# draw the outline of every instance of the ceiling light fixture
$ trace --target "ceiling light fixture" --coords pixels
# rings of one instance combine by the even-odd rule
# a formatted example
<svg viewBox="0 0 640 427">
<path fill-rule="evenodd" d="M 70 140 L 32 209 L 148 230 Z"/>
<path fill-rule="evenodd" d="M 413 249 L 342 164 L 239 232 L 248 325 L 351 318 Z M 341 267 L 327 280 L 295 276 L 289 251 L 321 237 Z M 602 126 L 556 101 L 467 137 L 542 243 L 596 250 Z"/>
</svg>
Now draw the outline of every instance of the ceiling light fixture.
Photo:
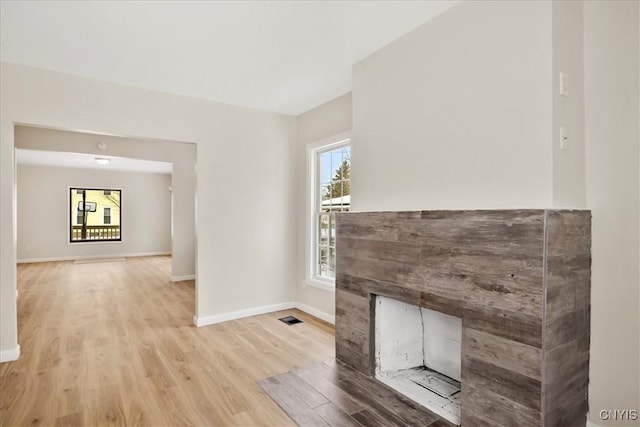
<svg viewBox="0 0 640 427">
<path fill-rule="evenodd" d="M 95 158 L 95 160 L 98 164 L 102 165 L 106 165 L 109 164 L 111 160 L 108 158 Z"/>
</svg>

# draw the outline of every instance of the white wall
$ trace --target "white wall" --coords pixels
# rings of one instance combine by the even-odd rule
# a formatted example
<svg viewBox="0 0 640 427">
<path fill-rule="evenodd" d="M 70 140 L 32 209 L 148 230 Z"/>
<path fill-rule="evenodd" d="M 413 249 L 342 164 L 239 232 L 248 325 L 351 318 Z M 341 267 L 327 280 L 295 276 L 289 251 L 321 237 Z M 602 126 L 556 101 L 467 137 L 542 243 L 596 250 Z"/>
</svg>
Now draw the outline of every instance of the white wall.
<svg viewBox="0 0 640 427">
<path fill-rule="evenodd" d="M 171 197 L 169 189 L 172 176 L 163 174 L 99 171 L 101 170 L 22 165 L 17 166 L 17 224 L 18 230 L 17 253 L 18 261 L 86 258 L 91 257 L 167 253 L 171 253 Z M 68 199 L 69 187 L 107 188 L 122 189 L 121 218 L 122 242 L 83 243 L 69 244 L 69 203 Z"/>
<path fill-rule="evenodd" d="M 16 147 L 25 149 L 93 154 L 97 155 L 116 156 L 168 162 L 172 163 L 173 210 L 171 251 L 172 255 L 172 276 L 176 278 L 194 276 L 196 267 L 195 253 L 196 247 L 195 212 L 196 164 L 196 144 L 181 143 L 170 141 L 153 141 L 94 134 L 24 126 L 15 126 L 14 141 Z M 96 145 L 99 141 L 106 144 L 106 150 L 99 150 Z"/>
<path fill-rule="evenodd" d="M 637 421 L 624 423 L 606 422 L 600 420 L 599 413 L 602 409 L 640 409 L 640 275 L 638 270 L 640 262 L 639 200 L 640 90 L 640 59 L 639 3 L 618 1 L 585 1 L 584 6 L 585 86 L 586 108 L 586 166 L 587 204 L 592 213 L 592 254 L 591 345 L 589 403 L 591 421 L 601 425 L 637 425 Z"/>
<path fill-rule="evenodd" d="M 553 207 L 585 208 L 586 204 L 584 113 L 584 88 L 583 3 L 579 1 L 553 1 L 553 20 L 553 55 L 553 84 L 552 88 L 553 98 Z M 560 72 L 567 76 L 568 84 L 568 96 L 561 96 L 560 91 Z M 565 128 L 568 138 L 568 144 L 564 150 L 560 146 L 560 126 Z"/>
<path fill-rule="evenodd" d="M 298 232 L 297 251 L 299 255 L 297 263 L 297 302 L 311 308 L 311 312 L 317 309 L 316 315 L 321 313 L 326 320 L 334 317 L 335 309 L 335 295 L 332 291 L 311 286 L 305 283 L 306 272 L 305 268 L 307 236 L 306 207 L 308 202 L 307 197 L 306 178 L 307 172 L 307 144 L 318 142 L 339 134 L 352 131 L 352 101 L 350 92 L 299 116 L 298 117 L 298 139 L 295 152 L 295 157 L 298 168 L 298 177 L 296 191 L 299 196 L 298 205 Z"/>
<path fill-rule="evenodd" d="M 428 209 L 549 207 L 552 202 L 552 105 L 551 98 L 552 8 L 550 2 L 511 1 L 507 2 L 462 2 L 356 64 L 353 77 L 353 126 L 352 175 L 353 209 L 359 211 Z"/>
<path fill-rule="evenodd" d="M 136 137 L 196 143 L 198 160 L 197 183 L 197 248 L 196 313 L 199 318 L 249 308 L 295 300 L 296 269 L 290 260 L 297 260 L 295 228 L 297 210 L 295 190 L 294 146 L 296 139 L 296 118 L 151 91 L 10 64 L 2 62 L 0 91 L 0 351 L 14 351 L 17 345 L 16 304 L 16 238 L 15 234 L 16 210 L 14 168 L 14 124 L 19 123 Z"/>
</svg>

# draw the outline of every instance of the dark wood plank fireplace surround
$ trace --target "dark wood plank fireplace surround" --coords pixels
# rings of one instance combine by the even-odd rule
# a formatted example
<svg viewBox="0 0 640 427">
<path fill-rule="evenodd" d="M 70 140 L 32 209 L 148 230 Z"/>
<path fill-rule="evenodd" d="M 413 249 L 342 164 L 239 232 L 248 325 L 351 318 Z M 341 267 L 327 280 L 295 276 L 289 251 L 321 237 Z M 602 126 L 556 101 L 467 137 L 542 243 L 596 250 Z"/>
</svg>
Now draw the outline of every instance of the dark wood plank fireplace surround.
<svg viewBox="0 0 640 427">
<path fill-rule="evenodd" d="M 503 210 L 499 211 L 446 211 L 351 213 L 337 214 L 336 341 L 336 359 L 369 376 L 374 375 L 374 296 L 380 295 L 461 317 L 463 322 L 462 343 L 462 425 L 470 427 L 494 426 L 584 426 L 586 422 L 590 325 L 590 245 L 591 216 L 589 211 L 561 210 Z"/>
</svg>

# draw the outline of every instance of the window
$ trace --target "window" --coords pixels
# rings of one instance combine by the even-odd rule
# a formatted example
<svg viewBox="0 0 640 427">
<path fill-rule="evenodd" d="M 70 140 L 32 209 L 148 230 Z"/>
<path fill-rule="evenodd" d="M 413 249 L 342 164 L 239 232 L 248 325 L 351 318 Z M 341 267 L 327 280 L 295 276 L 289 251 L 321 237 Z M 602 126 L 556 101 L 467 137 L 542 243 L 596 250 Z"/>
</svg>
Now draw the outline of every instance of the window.
<svg viewBox="0 0 640 427">
<path fill-rule="evenodd" d="M 103 223 L 106 225 L 110 225 L 111 223 L 111 207 L 103 207 Z"/>
<path fill-rule="evenodd" d="M 350 176 L 351 154 L 350 141 L 347 137 L 324 144 L 318 144 L 309 147 L 309 202 L 310 210 L 308 232 L 309 248 L 308 279 L 311 284 L 330 286 L 334 286 L 335 278 L 335 262 L 336 258 L 335 245 L 335 214 L 339 212 L 347 212 L 350 208 Z"/>
<path fill-rule="evenodd" d="M 70 193 L 69 215 L 70 227 L 69 239 L 70 243 L 104 241 L 121 241 L 121 190 L 107 189 L 71 188 Z"/>
</svg>

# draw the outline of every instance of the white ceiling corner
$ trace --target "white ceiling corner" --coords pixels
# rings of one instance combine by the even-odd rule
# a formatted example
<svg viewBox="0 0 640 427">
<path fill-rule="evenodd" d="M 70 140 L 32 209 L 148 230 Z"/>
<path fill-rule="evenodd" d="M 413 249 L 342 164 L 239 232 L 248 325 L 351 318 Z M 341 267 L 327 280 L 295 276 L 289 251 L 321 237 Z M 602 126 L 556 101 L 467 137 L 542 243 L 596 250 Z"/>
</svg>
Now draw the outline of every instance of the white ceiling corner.
<svg viewBox="0 0 640 427">
<path fill-rule="evenodd" d="M 139 87 L 264 110 L 298 115 L 351 90 L 351 67 L 358 61 L 454 5 L 457 1 L 126 1 L 4 1 L 0 2 L 0 60 Z"/>
</svg>

